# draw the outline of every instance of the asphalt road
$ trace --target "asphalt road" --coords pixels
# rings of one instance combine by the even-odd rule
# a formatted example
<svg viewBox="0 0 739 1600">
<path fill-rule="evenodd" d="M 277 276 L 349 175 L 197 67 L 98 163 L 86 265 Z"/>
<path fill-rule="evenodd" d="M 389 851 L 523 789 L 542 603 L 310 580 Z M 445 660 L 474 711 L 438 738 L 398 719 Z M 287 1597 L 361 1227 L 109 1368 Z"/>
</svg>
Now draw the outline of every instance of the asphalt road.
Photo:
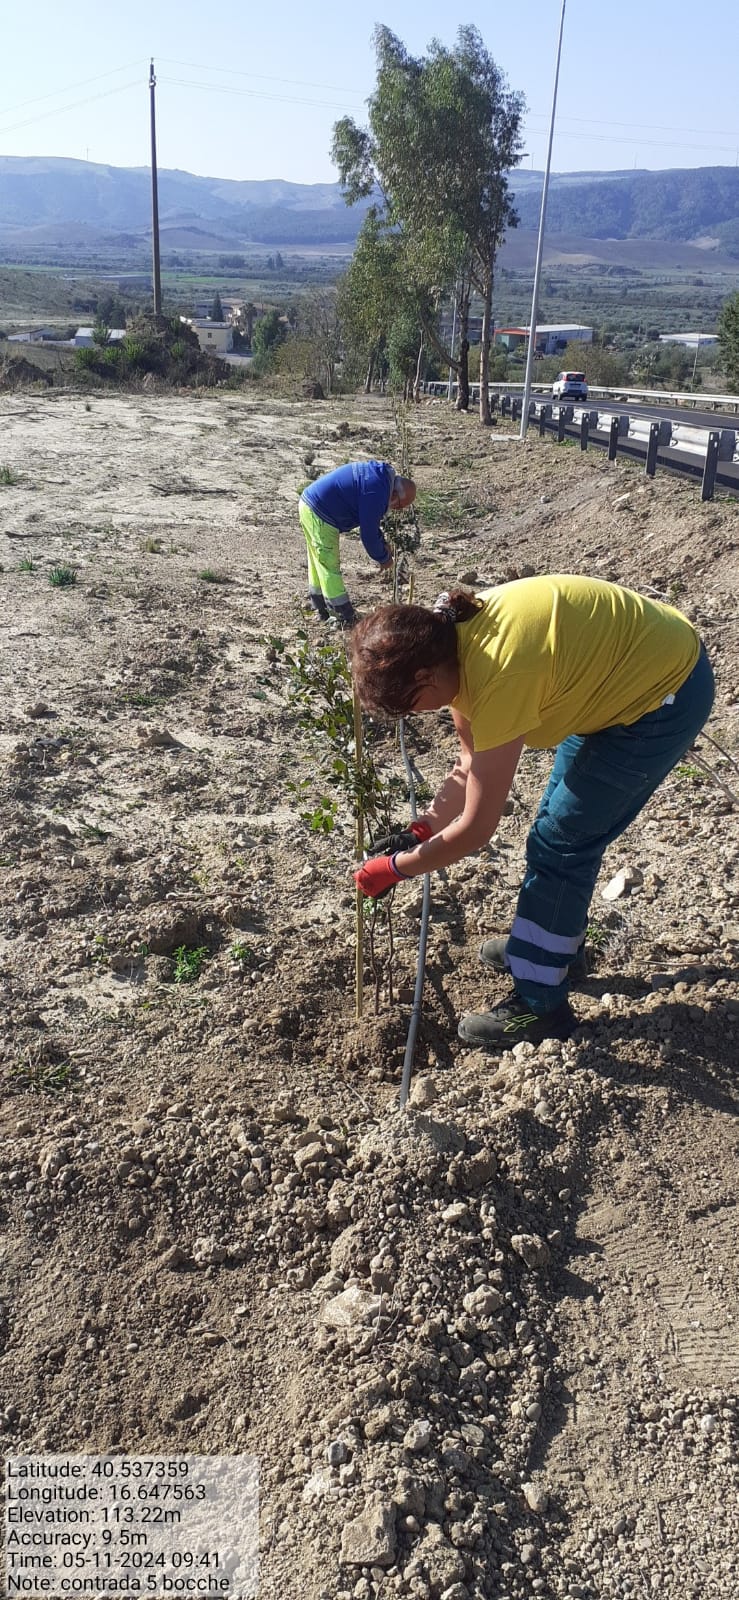
<svg viewBox="0 0 739 1600">
<path fill-rule="evenodd" d="M 644 403 L 620 400 L 613 396 L 599 398 L 593 398 L 586 401 L 567 401 L 563 402 L 611 414 L 641 415 L 645 417 L 658 418 L 693 425 L 700 428 L 732 428 L 739 433 L 739 415 L 735 412 L 706 411 L 667 403 L 655 402 Z M 559 404 L 551 401 L 551 395 L 534 391 L 532 396 L 538 401 Z M 739 406 L 739 395 L 736 402 Z"/>
</svg>

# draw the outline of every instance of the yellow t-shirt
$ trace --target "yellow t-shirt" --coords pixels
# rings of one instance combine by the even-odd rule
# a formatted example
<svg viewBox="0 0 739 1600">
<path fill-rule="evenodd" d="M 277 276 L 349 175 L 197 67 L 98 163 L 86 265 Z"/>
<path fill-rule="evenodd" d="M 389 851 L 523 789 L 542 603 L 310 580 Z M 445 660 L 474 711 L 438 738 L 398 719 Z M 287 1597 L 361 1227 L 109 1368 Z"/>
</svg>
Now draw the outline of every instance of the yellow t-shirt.
<svg viewBox="0 0 739 1600">
<path fill-rule="evenodd" d="M 493 749 L 523 735 L 527 745 L 538 748 L 554 746 L 571 734 L 585 735 L 617 724 L 630 724 L 657 707 L 683 683 L 698 659 L 701 644 L 693 626 L 675 609 L 608 582 L 583 576 L 550 575 L 513 581 L 481 593 L 482 610 L 457 628 L 460 687 L 452 706 L 470 721 L 475 750 Z"/>
</svg>

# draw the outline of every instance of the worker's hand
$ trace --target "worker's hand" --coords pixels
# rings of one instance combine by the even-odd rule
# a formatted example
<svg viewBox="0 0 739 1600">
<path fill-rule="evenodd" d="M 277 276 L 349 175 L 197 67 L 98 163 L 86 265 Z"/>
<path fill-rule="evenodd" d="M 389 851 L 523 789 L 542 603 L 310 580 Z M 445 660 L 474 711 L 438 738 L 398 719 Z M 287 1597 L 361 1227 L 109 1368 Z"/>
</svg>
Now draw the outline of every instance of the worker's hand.
<svg viewBox="0 0 739 1600">
<path fill-rule="evenodd" d="M 391 551 L 386 560 L 380 562 L 379 564 L 381 572 L 386 572 L 393 568 L 393 555 Z"/>
<path fill-rule="evenodd" d="M 406 877 L 395 867 L 392 854 L 368 858 L 360 868 L 354 872 L 354 878 L 363 895 L 372 898 L 381 897 Z"/>
<path fill-rule="evenodd" d="M 367 853 L 371 857 L 386 854 L 393 854 L 400 851 L 409 851 L 432 836 L 432 828 L 426 821 L 417 820 L 409 824 L 407 828 L 394 827 L 387 834 L 379 836 L 370 843 Z"/>
</svg>

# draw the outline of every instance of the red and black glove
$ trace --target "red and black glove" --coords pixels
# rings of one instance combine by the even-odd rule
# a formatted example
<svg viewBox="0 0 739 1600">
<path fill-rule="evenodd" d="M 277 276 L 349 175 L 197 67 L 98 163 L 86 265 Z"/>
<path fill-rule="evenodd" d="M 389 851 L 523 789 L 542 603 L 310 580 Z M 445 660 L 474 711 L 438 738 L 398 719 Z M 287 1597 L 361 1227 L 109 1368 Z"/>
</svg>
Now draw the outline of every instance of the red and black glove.
<svg viewBox="0 0 739 1600">
<path fill-rule="evenodd" d="M 408 828 L 396 828 L 384 835 L 379 836 L 371 842 L 367 854 L 370 857 L 412 850 L 420 843 L 432 837 L 433 830 L 427 822 L 420 820 L 410 823 Z"/>
<path fill-rule="evenodd" d="M 409 875 L 402 872 L 397 866 L 396 857 L 398 853 L 414 849 L 419 844 L 432 836 L 432 829 L 427 822 L 415 820 L 407 830 L 399 829 L 374 841 L 369 854 L 362 867 L 353 874 L 362 894 L 368 897 L 377 898 L 386 894 L 400 882 L 408 879 Z"/>
<path fill-rule="evenodd" d="M 395 867 L 394 855 L 370 856 L 354 874 L 355 880 L 363 895 L 377 899 L 387 893 L 407 876 Z"/>
</svg>

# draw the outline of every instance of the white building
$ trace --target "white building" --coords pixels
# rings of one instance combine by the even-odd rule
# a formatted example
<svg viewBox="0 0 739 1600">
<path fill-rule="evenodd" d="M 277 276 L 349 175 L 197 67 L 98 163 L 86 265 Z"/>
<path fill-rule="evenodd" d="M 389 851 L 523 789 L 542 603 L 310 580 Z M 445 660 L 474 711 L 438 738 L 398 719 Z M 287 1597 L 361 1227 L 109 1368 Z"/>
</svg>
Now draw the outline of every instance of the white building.
<svg viewBox="0 0 739 1600">
<path fill-rule="evenodd" d="M 593 338 L 593 328 L 580 324 L 563 325 L 536 324 L 536 354 L 547 356 L 560 354 L 569 342 L 591 343 Z M 495 329 L 495 341 L 511 352 L 529 339 L 529 325 Z"/>
<path fill-rule="evenodd" d="M 86 348 L 94 346 L 94 329 L 90 327 L 79 327 L 76 332 L 72 341 L 75 347 Z M 114 344 L 119 343 L 125 338 L 126 329 L 108 329 L 107 344 Z"/>
<path fill-rule="evenodd" d="M 44 341 L 51 341 L 54 337 L 53 331 L 45 328 L 35 328 L 25 332 L 8 335 L 8 342 L 19 343 L 40 343 Z"/>
<path fill-rule="evenodd" d="M 234 329 L 232 324 L 227 322 L 215 322 L 205 318 L 191 318 L 181 317 L 181 321 L 191 327 L 198 340 L 200 347 L 203 352 L 221 356 L 232 350 Z"/>
<path fill-rule="evenodd" d="M 686 332 L 684 333 L 671 333 L 659 336 L 659 342 L 664 343 L 672 343 L 679 344 L 694 350 L 704 346 L 708 346 L 718 343 L 718 336 L 697 332 Z"/>
</svg>

